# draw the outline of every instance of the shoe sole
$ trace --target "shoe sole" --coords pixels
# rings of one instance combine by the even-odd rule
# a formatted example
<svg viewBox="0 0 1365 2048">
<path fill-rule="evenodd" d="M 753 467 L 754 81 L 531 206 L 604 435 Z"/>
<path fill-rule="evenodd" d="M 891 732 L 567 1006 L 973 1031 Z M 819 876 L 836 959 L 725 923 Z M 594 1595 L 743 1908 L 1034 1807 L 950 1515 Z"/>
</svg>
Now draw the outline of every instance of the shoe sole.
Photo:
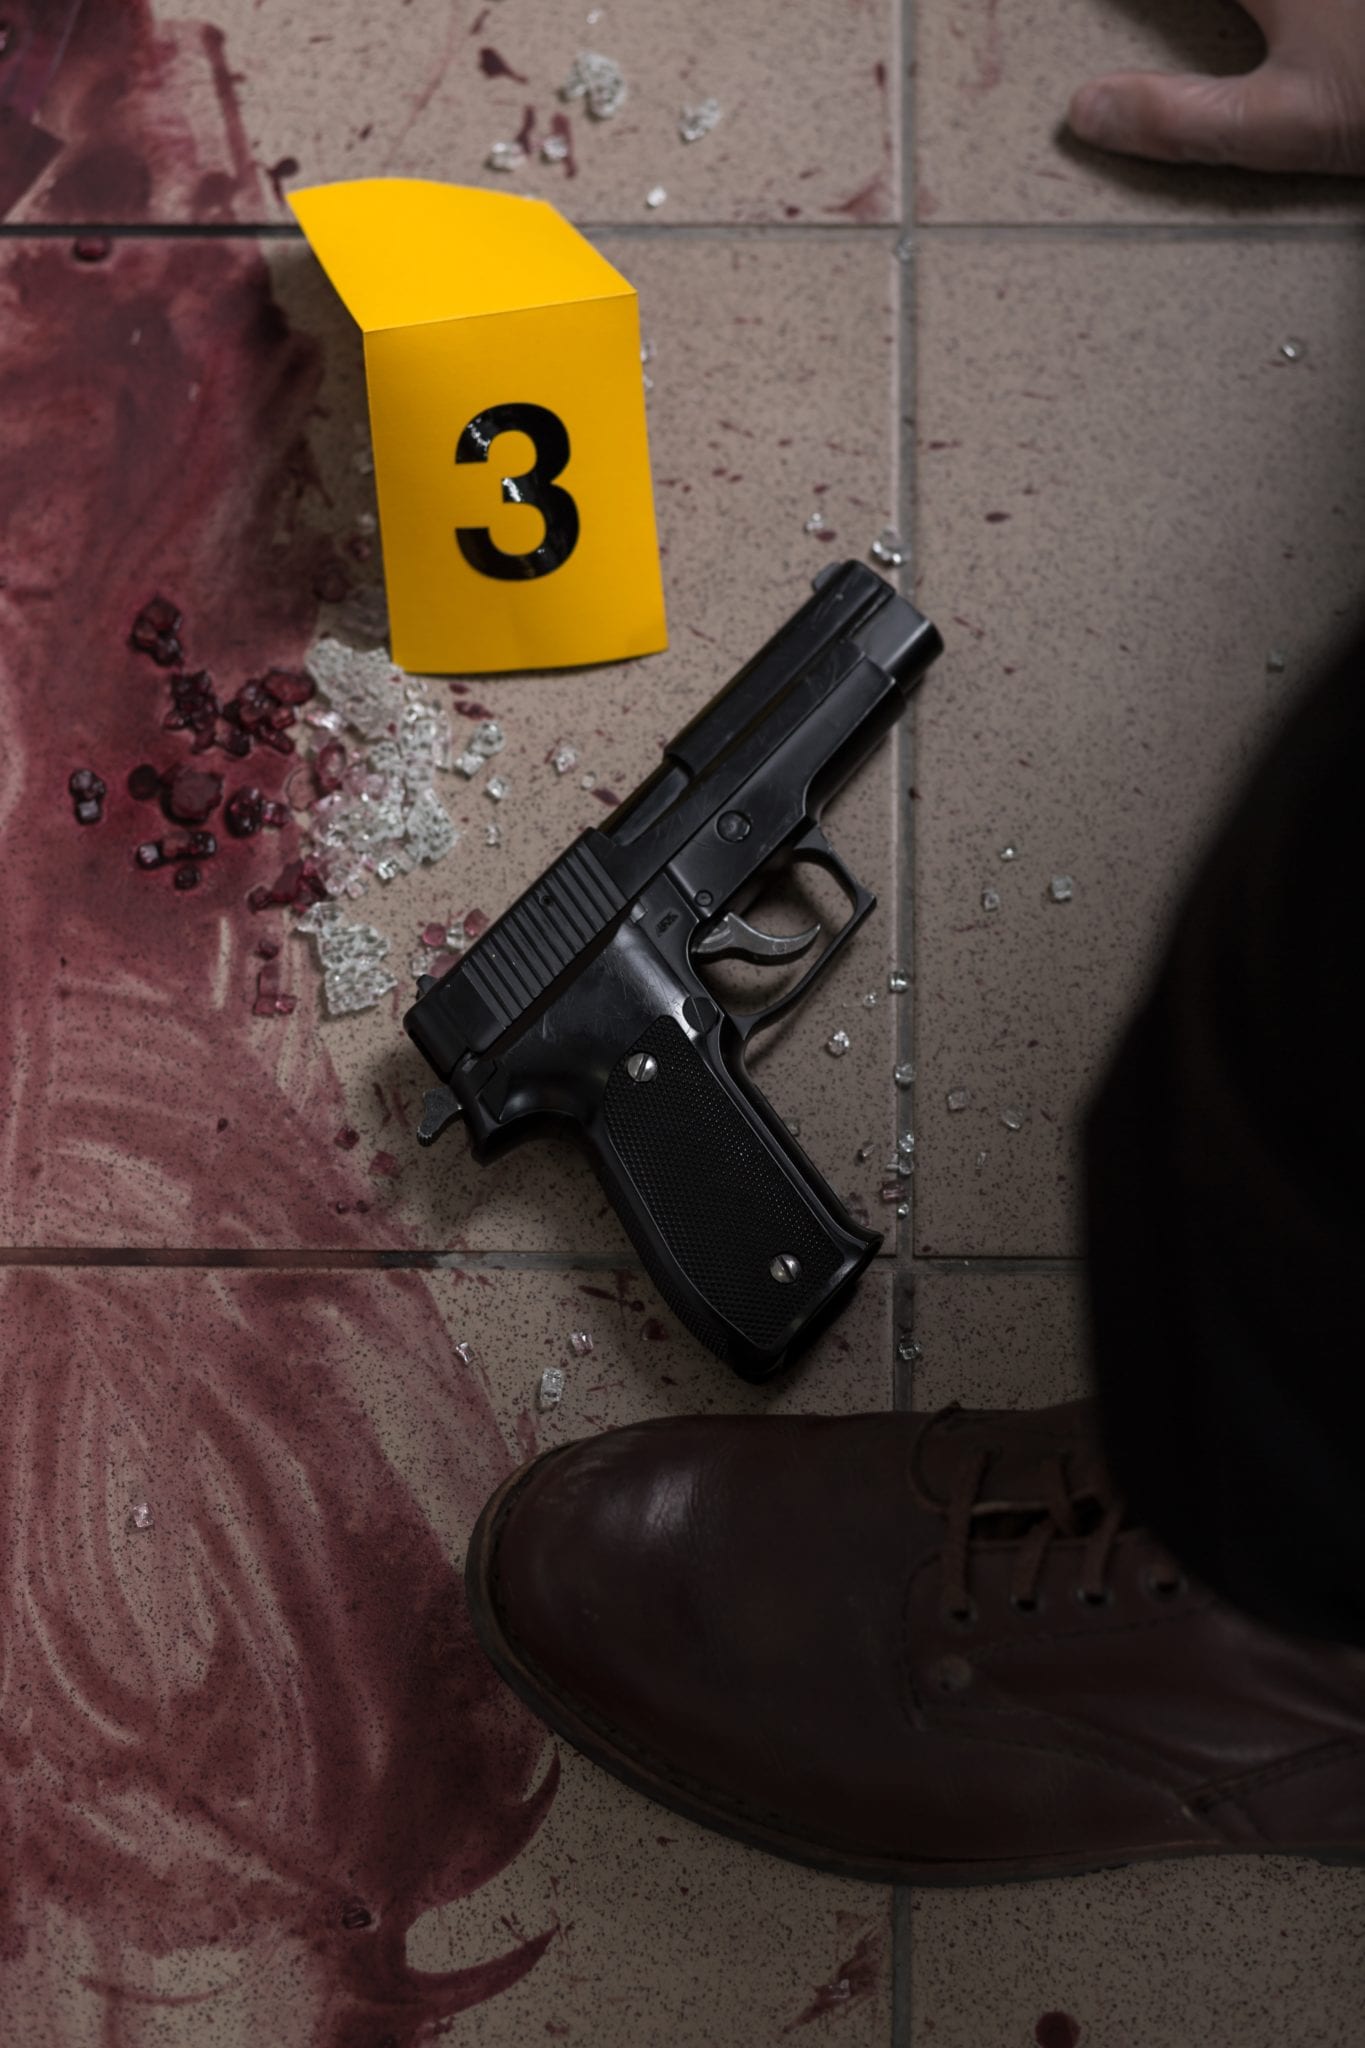
<svg viewBox="0 0 1365 2048">
<path fill-rule="evenodd" d="M 845 1853 L 792 1836 L 716 1803 L 714 1796 L 667 1775 L 623 1745 L 620 1738 L 557 1691 L 551 1681 L 520 1653 L 503 1629 L 496 1604 L 497 1558 L 502 1526 L 531 1473 L 574 1447 L 565 1445 L 512 1474 L 485 1505 L 469 1542 L 465 1571 L 468 1608 L 481 1647 L 509 1688 L 557 1735 L 603 1770 L 660 1806 L 711 1831 L 824 1874 L 877 1884 L 956 1887 L 1027 1882 L 1093 1874 L 1142 1862 L 1186 1859 L 1209 1854 L 1293 1854 L 1330 1865 L 1365 1866 L 1365 1845 L 1327 1849 L 1278 1845 L 1268 1850 L 1225 1844 L 1141 1849 L 1119 1860 L 1081 1863 L 1065 1856 L 966 1864 Z"/>
</svg>

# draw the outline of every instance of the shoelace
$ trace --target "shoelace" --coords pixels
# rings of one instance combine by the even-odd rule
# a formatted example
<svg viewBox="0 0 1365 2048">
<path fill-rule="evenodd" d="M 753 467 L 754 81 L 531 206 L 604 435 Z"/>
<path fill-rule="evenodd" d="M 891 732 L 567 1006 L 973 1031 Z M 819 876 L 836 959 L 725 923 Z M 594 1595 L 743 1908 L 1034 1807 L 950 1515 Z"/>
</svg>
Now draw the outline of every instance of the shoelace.
<svg viewBox="0 0 1365 2048">
<path fill-rule="evenodd" d="M 1037 1587 L 1050 1545 L 1059 1538 L 1074 1538 L 1086 1533 L 1079 1510 L 1087 1502 L 1102 1508 L 1100 1520 L 1089 1530 L 1076 1597 L 1093 1605 L 1107 1604 L 1114 1596 L 1105 1583 L 1113 1546 L 1125 1520 L 1126 1504 L 1095 1453 L 1080 1456 L 1062 1449 L 1043 1460 L 1043 1498 L 1032 1500 L 979 1501 L 978 1494 L 993 1453 L 986 1446 L 960 1465 L 949 1499 L 943 1559 L 942 1611 L 946 1619 L 962 1622 L 973 1620 L 977 1612 L 967 1584 L 971 1544 L 984 1538 L 972 1532 L 975 1519 L 989 1514 L 1032 1523 L 1017 1552 L 1010 1590 L 1011 1604 L 1027 1611 L 1037 1605 Z M 1170 1598 L 1184 1590 L 1187 1582 L 1177 1562 L 1149 1536 L 1152 1563 L 1144 1582 L 1152 1596 Z M 961 1407 L 955 1402 L 939 1412 L 933 1422 Z"/>
</svg>

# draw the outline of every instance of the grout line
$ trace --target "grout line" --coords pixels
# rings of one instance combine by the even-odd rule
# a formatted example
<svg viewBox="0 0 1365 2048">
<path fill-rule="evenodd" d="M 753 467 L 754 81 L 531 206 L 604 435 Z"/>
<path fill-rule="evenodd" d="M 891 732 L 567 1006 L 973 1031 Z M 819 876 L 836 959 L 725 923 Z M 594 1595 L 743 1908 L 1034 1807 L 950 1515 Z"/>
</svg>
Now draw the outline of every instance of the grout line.
<svg viewBox="0 0 1365 2048">
<path fill-rule="evenodd" d="M 912 1951 L 911 1889 L 907 1884 L 893 1887 L 891 1903 L 892 1937 L 891 2000 L 892 2048 L 911 2048 L 912 2036 L 911 1979 L 910 1962 Z"/>
<path fill-rule="evenodd" d="M 408 1250 L 401 1251 L 288 1248 L 269 1250 L 234 1248 L 145 1248 L 36 1247 L 32 1248 L 0 1248 L 0 1269 L 29 1267 L 194 1269 L 198 1268 L 360 1270 L 497 1270 L 627 1272 L 643 1274 L 645 1269 L 633 1255 L 588 1254 L 512 1251 L 464 1252 Z"/>
<path fill-rule="evenodd" d="M 0 1267 L 167 1267 L 371 1269 L 377 1268 L 570 1270 L 645 1272 L 642 1263 L 631 1253 L 609 1254 L 501 1249 L 483 1251 L 403 1250 L 288 1247 L 269 1249 L 230 1247 L 0 1247 Z M 917 1257 L 908 1250 L 875 1260 L 873 1271 L 892 1265 L 901 1287 L 917 1273 L 989 1275 L 998 1274 L 1082 1274 L 1087 1264 L 1083 1257 L 1062 1255 L 986 1255 Z M 908 1395 L 894 1405 L 910 1407 Z"/>
<path fill-rule="evenodd" d="M 1286 243 L 1365 241 L 1365 222 L 1074 222 L 1028 221 L 915 223 L 908 218 L 903 225 L 894 222 L 796 223 L 784 221 L 722 222 L 679 222 L 571 221 L 584 237 L 619 237 L 632 240 L 751 239 L 754 235 L 806 242 L 895 239 L 906 233 L 915 241 L 1026 239 L 1054 241 L 1223 242 Z M 98 236 L 119 240 L 162 239 L 271 240 L 303 242 L 302 230 L 293 222 L 205 223 L 0 222 L 0 240 L 35 240 Z M 902 148 L 911 147 L 907 133 Z"/>
<path fill-rule="evenodd" d="M 938 222 L 915 225 L 913 235 L 939 239 L 1023 238 L 1056 241 L 1081 240 L 1137 241 L 1284 241 L 1296 244 L 1304 240 L 1336 241 L 1365 239 L 1365 223 L 1175 222 Z"/>
<path fill-rule="evenodd" d="M 913 1262 L 916 1271 L 940 1274 L 1020 1274 L 1084 1273 L 1087 1261 L 1080 1255 L 1048 1255 L 1030 1256 L 985 1254 L 957 1258 L 938 1256 L 917 1258 Z"/>
<path fill-rule="evenodd" d="M 293 223 L 166 222 L 162 223 L 47 222 L 37 223 L 1 221 L 0 240 L 34 240 L 76 237 L 101 237 L 113 240 L 154 239 L 202 239 L 217 240 L 273 238 L 302 241 L 302 230 Z"/>
<path fill-rule="evenodd" d="M 900 86 L 901 202 L 902 231 L 891 259 L 896 269 L 899 304 L 896 363 L 894 372 L 899 530 L 908 545 L 908 562 L 896 579 L 912 602 L 916 594 L 917 395 L 915 333 L 917 298 L 915 82 L 917 67 L 915 0 L 899 0 L 893 32 L 899 44 L 897 70 Z M 897 1063 L 913 1059 L 917 1000 L 914 954 L 915 871 L 912 805 L 908 792 L 914 781 L 919 690 L 895 732 L 896 806 L 899 840 L 897 907 L 899 963 L 910 976 L 909 986 L 899 999 Z M 892 1324 L 894 1407 L 900 1410 L 912 1407 L 913 1358 L 902 1359 L 899 1346 L 913 1331 L 913 1243 L 917 1220 L 916 1175 L 904 1181 L 911 1214 L 898 1228 Z M 890 2048 L 912 2048 L 914 1967 L 910 1888 L 902 1885 L 892 1890 Z M 896 1100 L 896 1132 L 915 1126 L 916 1087 L 900 1090 L 892 1082 Z M 932 668 L 920 689 L 933 687 Z"/>
</svg>

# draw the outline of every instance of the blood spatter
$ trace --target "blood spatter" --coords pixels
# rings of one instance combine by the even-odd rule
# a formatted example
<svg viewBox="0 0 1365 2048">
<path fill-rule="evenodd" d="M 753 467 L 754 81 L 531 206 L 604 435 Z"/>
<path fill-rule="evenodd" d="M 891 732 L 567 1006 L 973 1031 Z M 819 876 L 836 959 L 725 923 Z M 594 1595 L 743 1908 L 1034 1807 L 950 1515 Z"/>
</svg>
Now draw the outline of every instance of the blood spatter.
<svg viewBox="0 0 1365 2048">
<path fill-rule="evenodd" d="M 201 874 L 198 866 L 191 862 L 187 862 L 176 868 L 173 880 L 175 889 L 182 892 L 197 888 L 201 880 Z"/>
<path fill-rule="evenodd" d="M 480 70 L 486 78 L 508 77 L 517 82 L 524 83 L 528 82 L 526 76 L 516 71 L 497 49 L 491 46 L 484 46 L 479 49 L 478 60 Z"/>
<path fill-rule="evenodd" d="M 344 1126 L 337 1133 L 333 1142 L 339 1149 L 352 1150 L 359 1142 L 360 1133 L 354 1127 Z"/>
<path fill-rule="evenodd" d="M 139 801 L 152 801 L 158 797 L 162 778 L 159 770 L 150 764 L 142 764 L 132 770 L 127 779 L 127 787 L 130 795 Z"/>
<path fill-rule="evenodd" d="M 339 602 L 347 596 L 351 587 L 351 580 L 345 564 L 337 557 L 332 556 L 320 563 L 314 572 L 313 589 L 319 600 L 326 602 Z"/>
<path fill-rule="evenodd" d="M 248 906 L 254 913 L 273 906 L 283 906 L 300 912 L 325 899 L 327 891 L 320 867 L 314 858 L 308 855 L 286 864 L 272 884 L 260 884 L 252 888 L 247 898 Z"/>
<path fill-rule="evenodd" d="M 112 245 L 110 238 L 102 236 L 83 236 L 75 239 L 72 245 L 72 255 L 76 261 L 88 264 L 100 263 L 107 259 L 111 252 Z"/>
<path fill-rule="evenodd" d="M 285 155 L 267 169 L 267 175 L 277 202 L 284 204 L 282 185 L 284 179 L 296 176 L 301 168 L 298 162 L 292 155 Z"/>
<path fill-rule="evenodd" d="M 578 172 L 573 147 L 573 142 L 571 122 L 567 114 L 558 111 L 551 117 L 550 128 L 551 134 L 560 139 L 564 146 L 564 153 L 562 157 L 566 177 L 572 178 Z"/>
<path fill-rule="evenodd" d="M 22 1268 L 0 1277 L 5 1321 L 25 1331 L 25 1373 L 41 1365 L 44 1399 L 9 1402 L 3 1484 L 24 1487 L 33 1512 L 12 1534 L 0 1605 L 8 1646 L 4 1696 L 26 1702 L 0 1787 L 6 1843 L 3 2010 L 9 2038 L 49 2041 L 53 1982 L 70 1981 L 70 1949 L 59 1950 L 60 1980 L 24 1962 L 58 1895 L 65 1923 L 84 1928 L 110 2012 L 137 2011 L 139 2031 L 184 2020 L 156 1990 L 155 1961 L 185 1950 L 213 1955 L 213 1978 L 194 1995 L 198 2030 L 217 2034 L 216 1987 L 224 1984 L 227 2028 L 245 1985 L 268 2038 L 358 2048 L 436 2038 L 450 2017 L 513 1984 L 542 1958 L 555 1930 L 517 1933 L 511 1950 L 453 1971 L 421 1972 L 405 1959 L 407 1932 L 420 1914 L 471 1893 L 514 1858 L 538 1829 L 558 1784 L 540 1726 L 511 1699 L 479 1652 L 447 1546 L 387 1454 L 357 1386 L 377 1369 L 397 1375 L 414 1428 L 441 1461 L 443 1497 L 466 1527 L 510 1463 L 485 1400 L 453 1374 L 426 1280 L 416 1274 L 222 1273 L 209 1296 L 195 1274 Z M 151 1491 L 139 1474 L 116 1502 L 120 1539 L 90 1541 L 90 1514 L 61 1511 L 89 1495 L 89 1475 L 126 1462 L 130 1420 L 156 1485 L 152 1532 L 126 1535 L 127 1502 Z M 230 1128 L 214 1139 L 214 1172 L 230 1171 L 237 1139 Z M 42 1630 L 18 1625 L 37 1583 L 44 1584 Z M 335 1241 L 358 1228 L 327 1202 L 325 1227 Z"/>
</svg>

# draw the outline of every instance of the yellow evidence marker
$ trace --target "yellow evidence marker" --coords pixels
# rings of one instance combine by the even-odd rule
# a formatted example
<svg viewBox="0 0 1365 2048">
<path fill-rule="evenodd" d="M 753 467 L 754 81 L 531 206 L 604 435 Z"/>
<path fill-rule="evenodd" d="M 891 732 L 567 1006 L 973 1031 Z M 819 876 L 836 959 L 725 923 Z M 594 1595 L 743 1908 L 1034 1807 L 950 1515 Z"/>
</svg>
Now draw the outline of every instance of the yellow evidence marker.
<svg viewBox="0 0 1365 2048">
<path fill-rule="evenodd" d="M 548 201 L 423 180 L 369 179 L 290 191 L 288 199 L 318 259 L 363 332 L 372 438 L 394 661 L 415 673 L 476 673 L 603 662 L 662 650 L 667 638 L 649 459 L 636 291 Z"/>
</svg>

